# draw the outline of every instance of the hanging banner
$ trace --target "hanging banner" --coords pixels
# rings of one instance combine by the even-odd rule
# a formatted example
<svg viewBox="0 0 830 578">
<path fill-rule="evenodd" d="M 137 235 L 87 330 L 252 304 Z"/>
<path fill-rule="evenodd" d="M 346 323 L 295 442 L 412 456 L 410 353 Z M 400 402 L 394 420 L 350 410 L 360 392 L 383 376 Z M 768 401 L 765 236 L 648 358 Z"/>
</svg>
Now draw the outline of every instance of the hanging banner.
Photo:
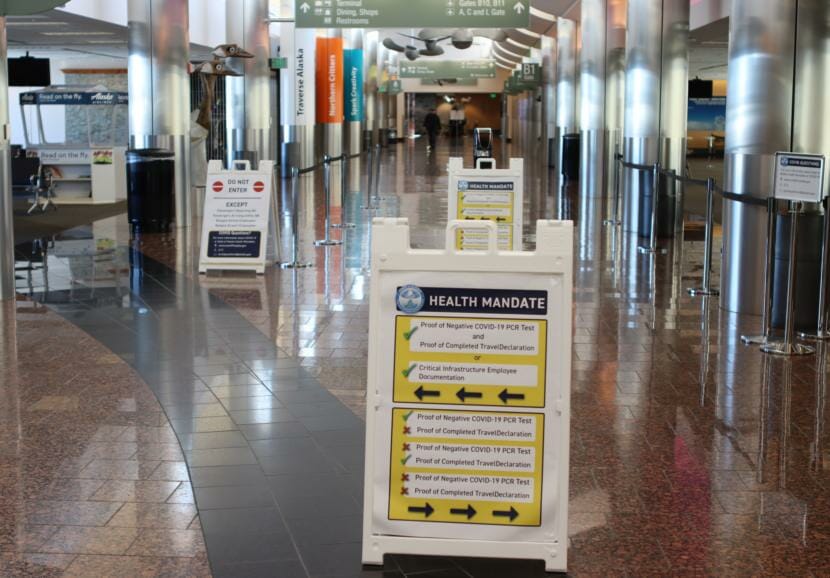
<svg viewBox="0 0 830 578">
<path fill-rule="evenodd" d="M 314 67 L 316 46 L 316 31 L 305 29 L 295 29 L 294 34 L 294 45 L 293 49 L 294 61 L 294 124 L 298 126 L 314 126 L 316 119 L 315 110 L 316 106 L 315 99 L 315 71 Z"/>
<path fill-rule="evenodd" d="M 343 38 L 321 38 L 316 38 L 316 117 L 318 123 L 325 124 L 342 123 L 344 106 L 343 97 Z"/>
<path fill-rule="evenodd" d="M 363 85 L 364 81 L 363 76 L 363 49 L 344 49 L 343 54 L 344 84 L 345 84 L 344 96 L 345 100 L 345 120 L 348 122 L 359 122 L 363 120 L 364 110 Z"/>
<path fill-rule="evenodd" d="M 238 161 L 245 169 L 223 170 L 221 161 L 213 160 L 209 162 L 202 229 L 199 273 L 205 273 L 209 270 L 253 270 L 260 274 L 264 273 L 272 191 L 273 161 L 260 161 L 258 170 L 251 170 L 249 161 Z"/>
<path fill-rule="evenodd" d="M 536 232 L 537 246 L 534 252 L 501 252 L 496 245 L 497 226 L 490 221 L 448 223 L 445 249 L 417 250 L 410 247 L 409 225 L 405 219 L 375 219 L 372 231 L 372 275 L 369 341 L 363 552 L 363 564 L 382 564 L 384 554 L 407 554 L 542 559 L 547 571 L 567 571 L 567 549 L 570 394 L 572 345 L 573 227 L 570 222 L 538 221 Z M 473 227 L 487 237 L 485 252 L 458 252 L 454 245 L 459 228 Z"/>
</svg>

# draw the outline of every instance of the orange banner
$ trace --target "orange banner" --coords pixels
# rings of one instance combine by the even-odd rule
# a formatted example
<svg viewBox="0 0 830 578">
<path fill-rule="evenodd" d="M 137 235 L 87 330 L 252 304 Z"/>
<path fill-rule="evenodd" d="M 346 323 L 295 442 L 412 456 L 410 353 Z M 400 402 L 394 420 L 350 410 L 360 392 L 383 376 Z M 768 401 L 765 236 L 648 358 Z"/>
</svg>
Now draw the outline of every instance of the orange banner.
<svg viewBox="0 0 830 578">
<path fill-rule="evenodd" d="M 317 37 L 316 42 L 316 115 L 318 123 L 342 123 L 344 119 L 343 80 L 343 40 L 339 38 L 325 38 Z"/>
</svg>

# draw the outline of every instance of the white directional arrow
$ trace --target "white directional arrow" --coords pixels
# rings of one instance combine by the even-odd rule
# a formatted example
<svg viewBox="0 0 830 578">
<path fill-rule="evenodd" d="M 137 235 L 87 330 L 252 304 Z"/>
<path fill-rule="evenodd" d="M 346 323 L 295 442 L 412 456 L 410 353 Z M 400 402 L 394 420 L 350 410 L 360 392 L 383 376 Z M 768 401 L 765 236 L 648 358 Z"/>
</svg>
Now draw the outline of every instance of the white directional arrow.
<svg viewBox="0 0 830 578">
<path fill-rule="evenodd" d="M 525 9 L 524 5 L 520 2 L 517 1 L 513 8 L 517 13 L 517 14 L 521 14 Z"/>
<path fill-rule="evenodd" d="M 304 2 L 300 7 L 300 8 L 303 12 L 304 13 L 308 13 L 308 12 L 311 8 L 309 4 Z"/>
</svg>

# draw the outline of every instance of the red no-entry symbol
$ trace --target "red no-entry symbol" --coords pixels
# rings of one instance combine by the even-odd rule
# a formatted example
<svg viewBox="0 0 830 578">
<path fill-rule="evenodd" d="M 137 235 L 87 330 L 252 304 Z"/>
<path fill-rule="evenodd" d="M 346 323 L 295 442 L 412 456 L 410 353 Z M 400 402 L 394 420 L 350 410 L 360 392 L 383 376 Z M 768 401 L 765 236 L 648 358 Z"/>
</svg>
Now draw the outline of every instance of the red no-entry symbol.
<svg viewBox="0 0 830 578">
<path fill-rule="evenodd" d="M 253 190 L 258 193 L 263 191 L 265 187 L 264 183 L 260 181 L 256 181 L 253 186 Z"/>
<path fill-rule="evenodd" d="M 214 192 L 221 192 L 223 189 L 223 184 L 221 181 L 217 181 L 213 183 L 212 188 Z"/>
</svg>

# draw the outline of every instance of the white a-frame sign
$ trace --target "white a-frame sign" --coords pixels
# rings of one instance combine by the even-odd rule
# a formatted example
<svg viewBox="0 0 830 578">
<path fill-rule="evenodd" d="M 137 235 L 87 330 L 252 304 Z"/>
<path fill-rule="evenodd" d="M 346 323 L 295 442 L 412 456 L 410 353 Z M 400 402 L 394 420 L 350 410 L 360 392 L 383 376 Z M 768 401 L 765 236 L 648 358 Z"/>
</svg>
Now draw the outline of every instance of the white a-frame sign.
<svg viewBox="0 0 830 578">
<path fill-rule="evenodd" d="M 497 224 L 491 221 L 453 221 L 448 225 L 445 250 L 412 250 L 407 219 L 375 219 L 372 234 L 372 274 L 367 403 L 363 554 L 364 564 L 381 564 L 386 553 L 542 559 L 548 571 L 566 571 L 572 318 L 572 226 L 571 222 L 538 221 L 535 252 L 497 250 Z M 475 228 L 486 240 L 485 250 L 461 250 L 455 245 L 459 228 Z"/>
<path fill-rule="evenodd" d="M 252 270 L 261 275 L 265 270 L 267 242 L 269 234 L 269 218 L 277 225 L 272 213 L 273 179 L 274 162 L 265 160 L 260 161 L 258 170 L 251 170 L 249 161 L 236 161 L 235 165 L 243 166 L 243 170 L 223 170 L 221 161 L 213 160 L 209 162 L 202 229 L 199 271 L 204 274 L 209 270 Z"/>
</svg>

